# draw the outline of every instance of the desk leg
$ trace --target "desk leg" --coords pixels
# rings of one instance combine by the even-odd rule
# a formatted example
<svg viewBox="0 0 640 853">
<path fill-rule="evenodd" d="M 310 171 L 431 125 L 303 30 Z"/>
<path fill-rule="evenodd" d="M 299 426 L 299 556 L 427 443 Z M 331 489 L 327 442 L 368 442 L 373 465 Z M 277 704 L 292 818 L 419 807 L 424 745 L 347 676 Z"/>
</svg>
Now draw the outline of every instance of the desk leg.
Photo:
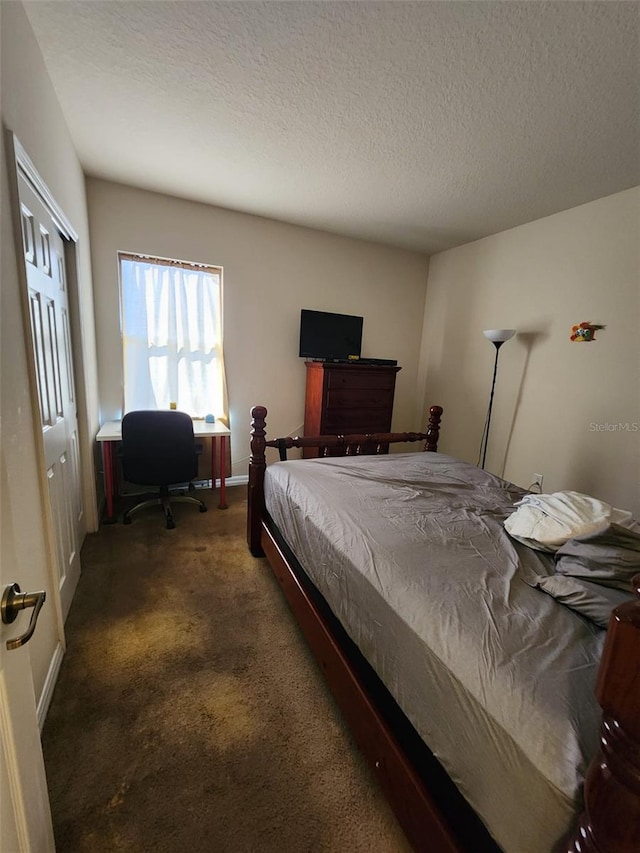
<svg viewBox="0 0 640 853">
<path fill-rule="evenodd" d="M 220 436 L 220 498 L 219 509 L 227 509 L 228 507 L 226 500 L 226 486 L 225 482 L 226 472 L 226 436 Z"/>
<path fill-rule="evenodd" d="M 105 523 L 112 523 L 115 521 L 114 512 L 114 459 L 113 448 L 114 442 L 108 441 L 103 441 L 103 460 L 105 481 L 106 503 L 106 509 L 107 513 Z"/>
<path fill-rule="evenodd" d="M 216 436 L 212 436 L 211 441 L 211 488 L 214 493 L 216 489 L 216 480 L 217 476 L 216 469 L 216 459 L 217 449 Z"/>
</svg>

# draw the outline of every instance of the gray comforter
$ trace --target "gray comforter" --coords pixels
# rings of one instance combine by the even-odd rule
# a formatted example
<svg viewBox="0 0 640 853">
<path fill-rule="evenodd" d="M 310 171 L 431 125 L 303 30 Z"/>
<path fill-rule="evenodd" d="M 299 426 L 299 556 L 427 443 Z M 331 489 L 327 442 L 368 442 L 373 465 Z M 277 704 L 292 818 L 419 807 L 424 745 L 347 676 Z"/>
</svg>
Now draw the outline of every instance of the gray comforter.
<svg viewBox="0 0 640 853">
<path fill-rule="evenodd" d="M 572 824 L 580 804 L 580 789 L 586 767 L 596 748 L 599 710 L 593 693 L 605 632 L 534 587 L 538 577 L 552 573 L 552 559 L 510 539 L 502 524 L 523 491 L 486 472 L 442 454 L 412 453 L 381 456 L 285 462 L 269 466 L 264 484 L 268 511 L 338 618 L 504 850 L 513 853 L 547 853 Z"/>
</svg>

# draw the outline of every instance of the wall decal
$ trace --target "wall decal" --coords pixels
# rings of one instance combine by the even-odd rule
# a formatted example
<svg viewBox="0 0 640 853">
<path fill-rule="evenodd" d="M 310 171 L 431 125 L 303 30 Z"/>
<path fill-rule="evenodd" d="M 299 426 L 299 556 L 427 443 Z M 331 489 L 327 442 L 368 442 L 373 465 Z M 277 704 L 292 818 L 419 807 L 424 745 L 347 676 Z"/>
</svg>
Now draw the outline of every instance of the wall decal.
<svg viewBox="0 0 640 853">
<path fill-rule="evenodd" d="M 606 328 L 605 325 L 594 324 L 585 321 L 573 326 L 572 329 L 572 333 L 570 337 L 571 341 L 582 342 L 588 342 L 595 341 L 595 332 Z"/>
</svg>

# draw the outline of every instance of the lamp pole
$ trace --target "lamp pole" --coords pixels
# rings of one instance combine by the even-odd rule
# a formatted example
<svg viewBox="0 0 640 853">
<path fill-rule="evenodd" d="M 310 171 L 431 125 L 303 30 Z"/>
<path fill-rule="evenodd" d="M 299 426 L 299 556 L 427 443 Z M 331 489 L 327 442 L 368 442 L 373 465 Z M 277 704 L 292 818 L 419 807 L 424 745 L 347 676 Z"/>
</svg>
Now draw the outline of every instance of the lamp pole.
<svg viewBox="0 0 640 853">
<path fill-rule="evenodd" d="M 492 410 L 497 374 L 499 350 L 501 345 L 515 335 L 515 330 L 511 329 L 500 329 L 496 330 L 485 330 L 483 333 L 487 339 L 493 343 L 496 349 L 493 374 L 488 409 L 481 444 L 481 466 L 483 470 L 485 465 L 490 427 Z"/>
<path fill-rule="evenodd" d="M 484 443 L 481 466 L 484 470 L 487 451 L 491 417 L 495 388 L 497 373 L 499 349 L 505 341 L 493 341 L 494 345 L 496 349 L 492 382 L 487 416 L 486 427 L 483 439 Z"/>
</svg>

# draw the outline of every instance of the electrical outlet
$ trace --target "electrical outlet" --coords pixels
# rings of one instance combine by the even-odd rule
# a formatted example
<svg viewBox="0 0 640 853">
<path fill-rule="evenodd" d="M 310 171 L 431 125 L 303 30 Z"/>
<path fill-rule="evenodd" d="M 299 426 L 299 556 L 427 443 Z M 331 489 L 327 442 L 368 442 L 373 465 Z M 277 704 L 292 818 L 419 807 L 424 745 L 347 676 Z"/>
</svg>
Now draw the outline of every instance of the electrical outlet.
<svg viewBox="0 0 640 853">
<path fill-rule="evenodd" d="M 537 487 L 542 493 L 543 475 L 540 473 L 533 473 L 533 479 L 532 488 Z"/>
</svg>

